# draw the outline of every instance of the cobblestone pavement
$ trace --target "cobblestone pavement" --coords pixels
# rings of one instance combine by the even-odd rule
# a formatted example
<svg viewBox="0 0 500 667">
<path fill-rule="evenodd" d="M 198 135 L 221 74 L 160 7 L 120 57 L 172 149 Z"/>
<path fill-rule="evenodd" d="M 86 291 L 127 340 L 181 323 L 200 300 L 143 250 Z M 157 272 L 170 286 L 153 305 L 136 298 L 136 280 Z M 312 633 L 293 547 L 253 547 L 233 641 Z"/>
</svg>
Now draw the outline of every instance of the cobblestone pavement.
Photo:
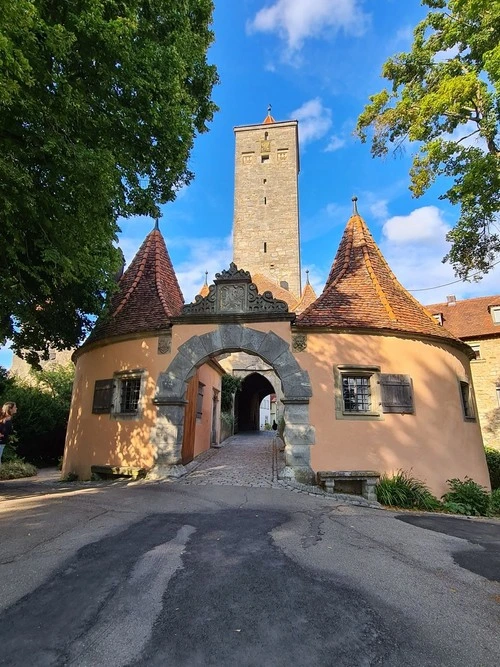
<svg viewBox="0 0 500 667">
<path fill-rule="evenodd" d="M 210 484 L 275 488 L 283 487 L 277 480 L 277 459 L 282 457 L 274 443 L 274 433 L 263 431 L 235 435 L 228 439 L 220 449 L 211 449 L 197 458 L 196 463 L 200 462 L 191 473 L 181 479 L 179 483 L 195 485 L 206 485 Z"/>
</svg>

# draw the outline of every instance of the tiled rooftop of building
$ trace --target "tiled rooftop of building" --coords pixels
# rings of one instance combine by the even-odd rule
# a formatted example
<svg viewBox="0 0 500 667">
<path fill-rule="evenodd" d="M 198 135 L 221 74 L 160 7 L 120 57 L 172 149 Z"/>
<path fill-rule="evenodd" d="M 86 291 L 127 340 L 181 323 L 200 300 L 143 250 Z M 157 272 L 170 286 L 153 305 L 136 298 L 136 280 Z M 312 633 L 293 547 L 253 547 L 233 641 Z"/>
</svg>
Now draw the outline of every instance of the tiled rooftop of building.
<svg viewBox="0 0 500 667">
<path fill-rule="evenodd" d="M 126 271 L 120 280 L 118 290 L 112 298 L 109 315 L 98 322 L 88 341 L 93 342 L 108 337 L 125 335 L 142 331 L 150 331 L 164 329 L 169 323 L 170 318 L 181 313 L 184 301 L 163 237 L 159 229 L 155 228 L 146 238 Z"/>
<path fill-rule="evenodd" d="M 398 282 L 376 244 L 363 219 L 356 212 L 348 221 L 323 292 L 297 319 L 296 325 L 307 327 L 323 327 L 343 329 L 374 329 L 433 336 L 449 339 L 456 339 L 453 335 L 437 324 L 430 313 Z"/>
<path fill-rule="evenodd" d="M 500 307 L 500 295 L 457 300 L 454 296 L 450 296 L 448 302 L 432 304 L 425 307 L 434 315 L 441 315 L 443 326 L 456 336 L 463 339 L 471 339 L 479 337 L 494 336 L 500 335 L 500 322 L 495 323 L 492 316 L 491 307 Z"/>
</svg>

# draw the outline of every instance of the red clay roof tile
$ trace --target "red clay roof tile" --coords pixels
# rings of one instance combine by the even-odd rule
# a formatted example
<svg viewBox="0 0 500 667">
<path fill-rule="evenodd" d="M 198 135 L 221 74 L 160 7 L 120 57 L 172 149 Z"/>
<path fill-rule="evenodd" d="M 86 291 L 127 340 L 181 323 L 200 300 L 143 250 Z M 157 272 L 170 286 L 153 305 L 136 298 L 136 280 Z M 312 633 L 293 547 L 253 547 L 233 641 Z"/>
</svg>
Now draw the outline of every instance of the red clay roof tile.
<svg viewBox="0 0 500 667">
<path fill-rule="evenodd" d="M 495 336 L 500 335 L 500 325 L 494 323 L 489 308 L 491 306 L 500 306 L 500 295 L 496 295 L 453 301 L 450 303 L 437 303 L 426 306 L 427 310 L 433 314 L 441 313 L 443 318 L 443 325 L 457 337 L 463 339 L 473 339 L 478 337 Z"/>
<path fill-rule="evenodd" d="M 167 327 L 171 318 L 181 313 L 184 301 L 162 234 L 158 229 L 154 229 L 146 238 L 119 283 L 119 288 L 112 298 L 108 316 L 99 320 L 88 341 L 93 342 L 105 338 L 130 334 L 145 331 L 159 330 Z"/>
<path fill-rule="evenodd" d="M 380 251 L 362 218 L 356 214 L 349 219 L 332 266 L 324 291 L 296 320 L 296 326 L 312 327 L 377 329 L 433 336 L 455 340 L 454 336 L 435 322 L 431 315 L 397 280 Z"/>
</svg>

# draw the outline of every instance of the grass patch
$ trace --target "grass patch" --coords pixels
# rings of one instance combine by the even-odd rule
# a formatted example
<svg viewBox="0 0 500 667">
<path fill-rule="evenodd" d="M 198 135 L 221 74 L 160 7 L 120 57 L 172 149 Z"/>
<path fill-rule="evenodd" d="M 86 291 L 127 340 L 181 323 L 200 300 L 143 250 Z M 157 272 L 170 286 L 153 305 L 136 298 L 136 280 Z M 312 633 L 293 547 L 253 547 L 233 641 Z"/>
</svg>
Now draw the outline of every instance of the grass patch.
<svg viewBox="0 0 500 667">
<path fill-rule="evenodd" d="M 423 482 L 415 478 L 407 471 L 400 470 L 393 476 L 382 475 L 379 482 L 376 487 L 377 500 L 384 505 L 409 509 L 418 509 L 431 511 L 439 508 L 441 504 L 438 499 L 434 496 Z"/>
<path fill-rule="evenodd" d="M 18 459 L 5 462 L 0 465 L 0 480 L 18 479 L 28 477 L 36 476 L 38 472 L 37 468 L 31 464 Z"/>
</svg>

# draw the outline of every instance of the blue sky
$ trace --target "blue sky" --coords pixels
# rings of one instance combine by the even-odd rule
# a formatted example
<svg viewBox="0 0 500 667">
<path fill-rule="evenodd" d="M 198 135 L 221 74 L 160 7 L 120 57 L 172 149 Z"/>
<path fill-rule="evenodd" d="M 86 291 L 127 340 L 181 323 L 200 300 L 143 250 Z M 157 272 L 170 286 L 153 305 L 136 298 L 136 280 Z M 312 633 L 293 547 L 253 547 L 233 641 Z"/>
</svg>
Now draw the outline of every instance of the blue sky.
<svg viewBox="0 0 500 667">
<path fill-rule="evenodd" d="M 380 76 L 382 65 L 389 56 L 410 49 L 413 27 L 426 13 L 419 0 L 215 0 L 214 24 L 215 40 L 208 59 L 218 67 L 220 82 L 213 95 L 220 109 L 210 126 L 210 131 L 196 139 L 190 166 L 196 177 L 190 186 L 180 192 L 176 201 L 163 207 L 160 225 L 186 300 L 191 301 L 203 283 L 205 270 L 209 271 L 209 283 L 215 272 L 227 267 L 232 258 L 231 239 L 233 210 L 234 126 L 263 122 L 269 102 L 276 120 L 299 119 L 301 163 L 299 190 L 302 264 L 318 294 L 322 289 L 351 209 L 351 197 L 357 194 L 359 210 L 400 282 L 409 290 L 420 290 L 456 280 L 451 267 L 440 262 L 447 249 L 445 235 L 459 212 L 438 198 L 444 187 L 439 181 L 423 198 L 413 200 L 407 186 L 412 147 L 396 158 L 372 159 L 368 143 L 363 145 L 352 135 L 357 117 L 370 97 L 386 85 Z M 448 293 L 463 298 L 497 293 L 500 272 L 498 267 L 478 283 L 459 283 L 438 289 L 412 292 L 423 303 L 442 301 Z M 146 217 L 121 221 L 120 244 L 129 262 L 154 223 Z M 0 364 L 10 366 L 9 352 L 0 351 Z"/>
</svg>

